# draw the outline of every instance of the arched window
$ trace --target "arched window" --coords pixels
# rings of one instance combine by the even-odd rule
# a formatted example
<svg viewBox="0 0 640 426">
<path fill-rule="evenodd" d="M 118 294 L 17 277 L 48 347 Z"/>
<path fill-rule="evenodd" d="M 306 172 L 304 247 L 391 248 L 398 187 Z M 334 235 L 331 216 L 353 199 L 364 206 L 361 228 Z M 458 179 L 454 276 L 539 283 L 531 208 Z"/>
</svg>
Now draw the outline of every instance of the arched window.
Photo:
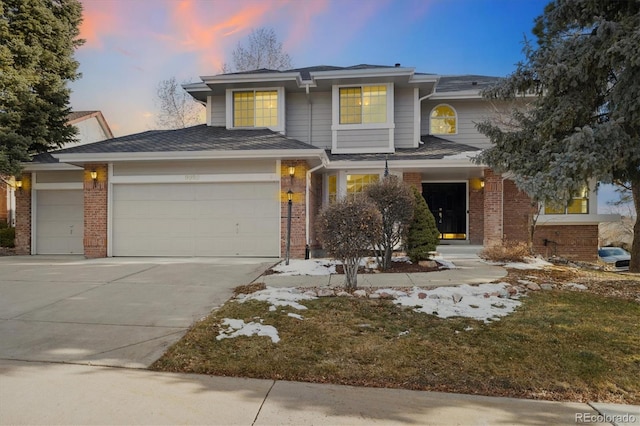
<svg viewBox="0 0 640 426">
<path fill-rule="evenodd" d="M 457 133 L 457 115 L 455 110 L 450 105 L 441 104 L 432 109 L 430 116 L 430 134 L 435 135 L 449 135 Z"/>
</svg>

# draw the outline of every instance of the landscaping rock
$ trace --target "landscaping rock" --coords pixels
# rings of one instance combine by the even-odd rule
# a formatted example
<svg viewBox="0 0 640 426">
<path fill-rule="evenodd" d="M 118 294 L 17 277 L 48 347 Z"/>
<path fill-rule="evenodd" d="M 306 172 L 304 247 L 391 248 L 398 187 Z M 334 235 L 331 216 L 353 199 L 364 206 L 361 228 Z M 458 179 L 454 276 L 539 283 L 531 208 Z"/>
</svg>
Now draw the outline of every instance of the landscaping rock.
<svg viewBox="0 0 640 426">
<path fill-rule="evenodd" d="M 341 291 L 335 294 L 337 295 L 335 296 L 340 297 L 353 297 L 353 295 L 345 291 Z"/>
<path fill-rule="evenodd" d="M 393 295 L 386 292 L 380 292 L 378 293 L 381 299 L 394 299 L 394 297 Z"/>
<path fill-rule="evenodd" d="M 418 262 L 419 266 L 429 268 L 435 268 L 438 266 L 436 262 L 432 260 L 423 260 Z"/>
<path fill-rule="evenodd" d="M 505 289 L 508 294 L 509 297 L 514 296 L 518 294 L 518 290 L 517 287 L 513 286 L 509 286 L 505 288 Z"/>
<path fill-rule="evenodd" d="M 462 300 L 463 296 L 457 293 L 456 293 L 452 295 L 452 297 L 454 304 L 456 304 L 460 302 Z"/>
<path fill-rule="evenodd" d="M 332 290 L 323 288 L 318 290 L 317 295 L 319 297 L 331 297 L 335 296 L 335 292 Z"/>
<path fill-rule="evenodd" d="M 369 299 L 379 299 L 381 298 L 380 294 L 376 293 L 372 293 L 369 295 Z"/>
<path fill-rule="evenodd" d="M 303 293 L 305 296 L 316 297 L 318 296 L 317 292 L 313 290 L 308 290 Z"/>
<path fill-rule="evenodd" d="M 584 285 L 575 283 L 567 283 L 562 286 L 562 289 L 569 290 L 580 290 L 580 291 L 589 289 Z"/>
<path fill-rule="evenodd" d="M 428 297 L 431 299 L 440 299 L 440 296 L 436 294 L 430 294 Z"/>
<path fill-rule="evenodd" d="M 526 285 L 526 287 L 527 289 L 533 291 L 537 291 L 541 290 L 541 286 L 536 283 L 531 282 Z"/>
<path fill-rule="evenodd" d="M 364 290 L 357 290 L 353 292 L 353 296 L 360 298 L 366 298 L 367 296 L 367 292 Z"/>
<path fill-rule="evenodd" d="M 426 298 L 428 296 L 426 295 L 428 294 L 424 293 L 420 292 L 422 293 L 418 293 L 418 298 L 421 299 L 421 300 Z"/>
<path fill-rule="evenodd" d="M 542 289 L 543 290 L 548 290 L 546 291 L 552 290 L 556 287 L 552 284 L 548 283 L 545 283 L 540 285 L 540 286 Z"/>
<path fill-rule="evenodd" d="M 526 286 L 530 284 L 537 284 L 533 281 L 528 280 L 520 279 L 516 281 L 518 282 L 518 283 L 523 285 Z"/>
</svg>

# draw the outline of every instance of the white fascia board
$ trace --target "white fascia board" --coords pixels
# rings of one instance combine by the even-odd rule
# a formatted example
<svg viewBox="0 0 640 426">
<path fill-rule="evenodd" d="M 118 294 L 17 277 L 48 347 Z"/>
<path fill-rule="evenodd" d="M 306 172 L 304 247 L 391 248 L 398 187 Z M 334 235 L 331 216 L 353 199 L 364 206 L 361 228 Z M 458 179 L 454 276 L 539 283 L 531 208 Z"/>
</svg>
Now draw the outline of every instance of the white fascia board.
<svg viewBox="0 0 640 426">
<path fill-rule="evenodd" d="M 620 214 L 568 214 L 548 215 L 540 214 L 535 225 L 540 226 L 567 225 L 596 225 L 603 222 L 616 222 L 621 220 Z"/>
<path fill-rule="evenodd" d="M 469 161 L 461 160 L 445 160 L 441 159 L 437 160 L 395 160 L 391 158 L 387 160 L 389 168 L 398 169 L 404 169 L 427 168 L 429 169 L 440 168 L 448 169 L 453 167 L 458 168 L 483 169 L 485 166 L 477 165 Z M 365 161 L 351 161 L 345 160 L 343 161 L 332 161 L 325 167 L 328 169 L 364 169 L 385 167 L 385 160 Z"/>
<path fill-rule="evenodd" d="M 60 162 L 62 163 L 23 163 L 23 171 L 28 172 L 49 171 L 53 171 L 84 170 L 83 168 L 74 165 Z"/>
<path fill-rule="evenodd" d="M 189 92 L 205 91 L 209 91 L 210 89 L 205 83 L 201 82 L 197 82 L 195 83 L 190 83 L 182 84 L 181 87 L 185 90 Z"/>
<path fill-rule="evenodd" d="M 273 73 L 251 74 L 218 75 L 212 76 L 202 76 L 200 77 L 205 85 L 232 84 L 243 83 L 266 82 L 273 83 L 271 82 L 286 81 L 297 81 L 300 85 L 301 81 L 300 73 L 294 72 L 289 73 Z"/>
<path fill-rule="evenodd" d="M 467 91 L 449 92 L 437 92 L 432 95 L 430 99 L 434 100 L 445 99 L 481 99 L 482 97 L 479 90 L 465 90 Z"/>
<path fill-rule="evenodd" d="M 403 67 L 394 67 L 392 68 L 374 68 L 350 70 L 341 70 L 321 71 L 309 72 L 310 75 L 313 80 L 319 80 L 341 78 L 366 78 L 371 77 L 392 76 L 405 75 L 414 76 L 415 68 Z"/>
<path fill-rule="evenodd" d="M 194 151 L 190 152 L 182 151 L 152 152 L 122 153 L 94 153 L 90 154 L 84 153 L 59 154 L 54 157 L 62 162 L 71 163 L 104 163 L 114 161 L 143 161 L 166 160 L 193 160 L 216 159 L 239 159 L 262 158 L 285 158 L 289 159 L 306 158 L 326 158 L 325 150 L 319 149 L 311 150 L 251 150 L 235 151 L 231 150 L 219 151 Z"/>
<path fill-rule="evenodd" d="M 437 75 L 419 75 L 413 74 L 409 80 L 409 83 L 431 83 L 431 82 L 435 83 L 439 82 L 441 76 Z"/>
</svg>

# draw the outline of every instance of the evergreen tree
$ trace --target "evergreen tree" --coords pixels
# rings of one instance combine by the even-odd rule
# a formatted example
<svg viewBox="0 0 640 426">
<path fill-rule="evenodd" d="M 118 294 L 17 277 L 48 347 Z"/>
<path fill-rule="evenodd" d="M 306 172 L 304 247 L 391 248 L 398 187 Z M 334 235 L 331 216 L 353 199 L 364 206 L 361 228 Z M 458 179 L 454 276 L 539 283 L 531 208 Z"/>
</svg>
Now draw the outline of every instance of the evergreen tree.
<svg viewBox="0 0 640 426">
<path fill-rule="evenodd" d="M 84 42 L 78 39 L 82 8 L 78 0 L 0 0 L 0 174 L 20 174 L 22 161 L 27 161 L 30 155 L 61 146 L 75 139 L 76 128 L 67 124 L 67 116 L 70 111 L 68 82 L 78 78 L 78 63 L 73 57 L 74 50 Z"/>
<path fill-rule="evenodd" d="M 605 182 L 612 182 L 630 187 L 636 211 L 640 210 L 640 92 L 640 0 L 607 1 L 554 0 L 545 7 L 544 14 L 536 19 L 533 32 L 537 38 L 537 47 L 526 41 L 525 51 L 526 60 L 518 65 L 516 71 L 497 86 L 485 92 L 485 97 L 502 101 L 520 98 L 525 94 L 531 95 L 529 105 L 513 114 L 515 128 L 507 129 L 492 121 L 480 123 L 477 129 L 490 138 L 493 146 L 478 156 L 477 161 L 488 165 L 498 172 L 511 172 L 519 188 L 535 199 L 557 206 L 565 206 L 592 178 Z M 631 271 L 640 272 L 640 220 L 634 228 L 635 242 L 632 250 Z"/>
<path fill-rule="evenodd" d="M 414 187 L 412 187 L 413 193 L 415 200 L 415 206 L 413 219 L 409 228 L 407 240 L 407 253 L 412 262 L 416 262 L 429 259 L 429 253 L 435 250 L 439 241 L 439 237 L 440 233 L 436 225 L 436 221 L 425 200 L 421 193 Z"/>
</svg>

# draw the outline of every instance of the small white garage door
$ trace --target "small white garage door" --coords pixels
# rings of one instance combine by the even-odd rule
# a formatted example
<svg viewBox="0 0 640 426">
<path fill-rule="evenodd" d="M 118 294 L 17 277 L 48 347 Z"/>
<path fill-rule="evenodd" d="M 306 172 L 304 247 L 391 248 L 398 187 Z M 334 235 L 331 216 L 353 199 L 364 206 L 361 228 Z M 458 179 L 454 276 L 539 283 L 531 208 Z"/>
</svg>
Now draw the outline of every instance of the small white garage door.
<svg viewBox="0 0 640 426">
<path fill-rule="evenodd" d="M 279 182 L 260 182 L 255 183 L 143 184 L 118 184 L 113 186 L 113 233 L 112 252 L 114 256 L 252 256 L 279 257 Z"/>
<path fill-rule="evenodd" d="M 82 190 L 37 190 L 36 195 L 36 254 L 82 254 L 84 250 L 83 244 L 84 222 L 84 199 Z"/>
</svg>

